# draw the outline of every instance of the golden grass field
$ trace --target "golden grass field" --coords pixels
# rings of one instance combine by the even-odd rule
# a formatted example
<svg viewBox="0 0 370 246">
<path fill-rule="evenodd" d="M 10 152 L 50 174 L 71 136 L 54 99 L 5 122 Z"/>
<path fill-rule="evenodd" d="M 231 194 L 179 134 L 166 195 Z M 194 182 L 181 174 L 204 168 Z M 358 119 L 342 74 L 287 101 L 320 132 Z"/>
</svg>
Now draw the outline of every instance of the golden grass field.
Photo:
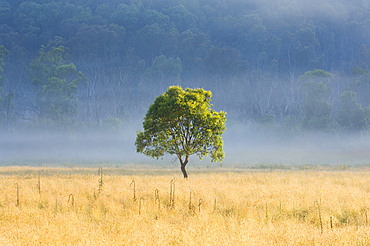
<svg viewBox="0 0 370 246">
<path fill-rule="evenodd" d="M 102 181 L 97 169 L 61 168 L 0 167 L 0 245 L 370 245 L 370 169 L 337 171 L 263 171 L 189 170 L 189 180 L 182 180 L 180 170 L 138 170 L 103 168 Z"/>
</svg>

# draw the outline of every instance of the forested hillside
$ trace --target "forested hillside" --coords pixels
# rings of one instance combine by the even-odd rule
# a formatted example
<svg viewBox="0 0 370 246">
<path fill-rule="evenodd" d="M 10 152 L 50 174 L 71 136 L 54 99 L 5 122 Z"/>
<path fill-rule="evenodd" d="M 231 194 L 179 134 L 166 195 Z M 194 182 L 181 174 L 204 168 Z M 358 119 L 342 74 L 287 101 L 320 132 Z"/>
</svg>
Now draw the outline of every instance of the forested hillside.
<svg viewBox="0 0 370 246">
<path fill-rule="evenodd" d="M 370 12 L 368 0 L 316 0 L 312 1 L 296 0 L 160 0 L 62 0 L 58 1 L 42 0 L 25 1 L 21 0 L 0 0 L 0 56 L 1 60 L 0 93 L 0 116 L 2 128 L 6 130 L 27 127 L 97 127 L 118 128 L 136 118 L 142 119 L 150 103 L 170 85 L 180 85 L 184 87 L 202 87 L 213 92 L 215 108 L 227 111 L 229 122 L 254 123 L 278 125 L 285 129 L 349 130 L 354 131 L 368 129 L 370 100 Z"/>
</svg>

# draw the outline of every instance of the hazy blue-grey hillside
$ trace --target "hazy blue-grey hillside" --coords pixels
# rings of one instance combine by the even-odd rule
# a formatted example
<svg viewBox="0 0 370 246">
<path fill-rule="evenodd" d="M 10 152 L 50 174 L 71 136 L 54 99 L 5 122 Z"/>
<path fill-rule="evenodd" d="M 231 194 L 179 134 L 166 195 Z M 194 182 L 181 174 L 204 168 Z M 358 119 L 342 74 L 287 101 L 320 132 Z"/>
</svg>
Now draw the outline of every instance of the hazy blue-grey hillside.
<svg viewBox="0 0 370 246">
<path fill-rule="evenodd" d="M 230 149 L 244 148 L 246 142 L 249 147 L 266 146 L 267 142 L 294 144 L 295 138 L 306 139 L 307 133 L 318 132 L 335 136 L 333 143 L 337 143 L 343 134 L 354 135 L 367 144 L 370 115 L 370 5 L 367 0 L 316 0 L 312 1 L 294 0 L 160 0 L 62 0 L 58 1 L 40 0 L 29 1 L 15 0 L 0 0 L 0 145 L 0 154 L 9 162 L 14 156 L 30 158 L 44 156 L 50 159 L 68 155 L 75 156 L 83 152 L 87 156 L 118 161 L 126 158 L 119 151 L 124 148 L 127 154 L 135 151 L 132 142 L 150 103 L 170 85 L 180 85 L 184 87 L 201 87 L 212 91 L 214 109 L 227 111 L 228 125 L 225 144 Z M 353 144 L 348 138 L 340 148 Z M 42 134 L 56 136 L 45 141 Z M 310 139 L 312 143 L 322 142 L 317 139 Z M 240 162 L 249 162 L 244 156 Z M 38 139 L 39 147 L 33 143 Z M 102 142 L 98 136 L 105 136 Z M 238 140 L 237 147 L 232 140 Z"/>
</svg>

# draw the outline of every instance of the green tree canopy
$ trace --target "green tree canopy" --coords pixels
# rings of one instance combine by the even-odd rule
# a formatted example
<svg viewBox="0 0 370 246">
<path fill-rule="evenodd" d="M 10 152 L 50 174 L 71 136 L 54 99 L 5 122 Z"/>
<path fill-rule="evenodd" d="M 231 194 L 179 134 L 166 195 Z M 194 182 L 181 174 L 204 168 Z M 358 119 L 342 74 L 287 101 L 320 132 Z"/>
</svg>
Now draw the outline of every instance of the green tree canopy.
<svg viewBox="0 0 370 246">
<path fill-rule="evenodd" d="M 302 109 L 304 113 L 304 117 L 302 123 L 303 127 L 307 129 L 316 130 L 321 130 L 329 128 L 331 121 L 331 115 L 332 107 L 329 103 L 326 98 L 329 93 L 329 90 L 325 83 L 327 83 L 333 75 L 328 72 L 318 69 L 314 69 L 316 70 L 306 72 L 299 78 L 303 83 L 305 95 L 302 105 Z"/>
<path fill-rule="evenodd" d="M 6 123 L 4 124 L 7 125 L 10 121 L 12 117 L 13 113 L 13 103 L 14 95 L 13 91 L 6 92 L 4 91 L 5 77 L 4 68 L 3 70 L 4 62 L 4 57 L 8 54 L 8 50 L 2 45 L 0 47 L 0 124 Z"/>
<path fill-rule="evenodd" d="M 158 158 L 167 154 L 178 156 L 184 178 L 188 177 L 185 167 L 189 160 L 190 155 L 196 154 L 200 159 L 209 155 L 213 161 L 221 161 L 224 157 L 222 134 L 225 130 L 226 113 L 221 111 L 217 112 L 211 109 L 211 103 L 212 93 L 203 89 L 183 89 L 179 86 L 170 86 L 167 91 L 155 99 L 154 103 L 150 106 L 143 122 L 144 131 L 138 132 L 135 144 L 138 152 L 154 158 Z"/>
<path fill-rule="evenodd" d="M 181 60 L 179 58 L 175 58 L 175 59 L 171 57 L 167 59 L 166 56 L 162 55 L 160 56 L 155 58 L 151 65 L 152 66 L 147 69 L 146 68 L 145 74 L 148 78 L 152 78 L 155 80 L 159 80 L 159 81 L 172 79 L 170 80 L 179 80 L 180 78 L 180 74 L 182 70 Z"/>
<path fill-rule="evenodd" d="M 195 25 L 196 21 L 196 17 L 188 11 L 184 5 L 181 4 L 176 6 L 168 8 L 165 12 L 175 24 L 177 28 L 180 32 L 187 30 L 191 27 Z"/>
<path fill-rule="evenodd" d="M 339 123 L 342 127 L 348 130 L 359 130 L 364 129 L 367 125 L 367 118 L 368 116 L 366 110 L 359 104 L 357 100 L 356 93 L 351 91 L 346 91 L 340 95 L 341 105 L 341 107 L 338 113 Z"/>
<path fill-rule="evenodd" d="M 120 47 L 124 41 L 121 41 L 125 38 L 126 32 L 124 28 L 115 24 L 105 25 L 88 25 L 84 24 L 79 27 L 75 37 L 71 38 L 67 43 L 70 51 L 74 58 L 85 59 L 87 58 L 92 59 L 102 59 L 108 60 L 113 63 L 115 56 L 119 56 L 120 52 Z"/>
<path fill-rule="evenodd" d="M 112 14 L 111 18 L 112 22 L 122 26 L 129 31 L 133 31 L 135 28 L 137 24 L 139 16 L 139 11 L 136 5 L 134 4 L 129 5 L 121 3 L 117 8 L 116 11 Z"/>
<path fill-rule="evenodd" d="M 62 46 L 57 48 L 53 47 L 51 51 L 46 52 L 42 49 L 40 52 L 39 56 L 30 63 L 30 71 L 29 75 L 36 91 L 36 106 L 38 110 L 38 114 L 39 118 L 48 120 L 58 125 L 63 125 L 72 117 L 76 114 L 77 102 L 77 86 L 82 82 L 84 78 L 81 72 L 79 72 L 73 63 L 67 64 L 63 57 L 66 49 Z"/>
<path fill-rule="evenodd" d="M 4 85 L 5 81 L 5 76 L 3 68 L 4 64 L 4 56 L 8 54 L 8 50 L 2 45 L 0 47 L 0 91 L 1 91 Z"/>
</svg>

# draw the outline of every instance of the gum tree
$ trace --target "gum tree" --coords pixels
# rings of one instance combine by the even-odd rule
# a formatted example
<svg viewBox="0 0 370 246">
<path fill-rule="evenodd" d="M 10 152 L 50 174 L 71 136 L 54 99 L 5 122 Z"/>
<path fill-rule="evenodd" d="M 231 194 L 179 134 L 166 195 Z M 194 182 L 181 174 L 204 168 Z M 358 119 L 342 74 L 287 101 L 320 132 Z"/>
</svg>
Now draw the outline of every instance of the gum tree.
<svg viewBox="0 0 370 246">
<path fill-rule="evenodd" d="M 54 47 L 49 51 L 45 51 L 44 46 L 41 50 L 38 57 L 31 62 L 29 68 L 29 76 L 35 89 L 36 95 L 36 101 L 37 113 L 40 119 L 45 119 L 57 124 L 63 125 L 69 122 L 69 120 L 75 116 L 77 112 L 77 87 L 85 79 L 82 72 L 78 71 L 76 67 L 73 63 L 68 64 L 64 58 L 65 54 L 65 48 L 62 46 L 58 47 Z"/>
<path fill-rule="evenodd" d="M 318 69 L 313 70 L 305 72 L 300 78 L 304 89 L 305 96 L 302 103 L 302 109 L 304 116 L 302 123 L 303 127 L 307 129 L 314 130 L 325 130 L 330 128 L 332 121 L 331 115 L 332 107 L 327 98 L 330 92 L 330 90 L 327 86 L 330 82 L 333 76 L 331 73 Z"/>
<path fill-rule="evenodd" d="M 5 75 L 3 67 L 4 67 L 4 57 L 8 54 L 8 50 L 2 45 L 0 47 L 0 124 L 5 123 L 6 127 L 9 123 L 12 115 L 14 93 L 12 91 L 8 92 L 6 92 L 4 88 L 5 82 Z"/>
<path fill-rule="evenodd" d="M 341 107 L 338 112 L 338 122 L 344 129 L 353 131 L 357 130 L 361 130 L 366 128 L 368 124 L 368 109 L 364 108 L 358 103 L 356 93 L 351 91 L 346 91 L 340 95 Z"/>
<path fill-rule="evenodd" d="M 191 155 L 196 154 L 200 159 L 209 155 L 213 161 L 221 161 L 224 157 L 222 134 L 225 130 L 226 113 L 221 111 L 217 112 L 211 108 L 211 104 L 212 92 L 202 89 L 183 89 L 179 86 L 170 86 L 166 92 L 156 98 L 154 102 L 149 108 L 144 120 L 143 125 L 144 131 L 138 132 L 135 144 L 138 152 L 157 159 L 167 154 L 176 155 L 179 160 L 184 178 L 188 177 L 187 173 L 185 168 Z"/>
</svg>

